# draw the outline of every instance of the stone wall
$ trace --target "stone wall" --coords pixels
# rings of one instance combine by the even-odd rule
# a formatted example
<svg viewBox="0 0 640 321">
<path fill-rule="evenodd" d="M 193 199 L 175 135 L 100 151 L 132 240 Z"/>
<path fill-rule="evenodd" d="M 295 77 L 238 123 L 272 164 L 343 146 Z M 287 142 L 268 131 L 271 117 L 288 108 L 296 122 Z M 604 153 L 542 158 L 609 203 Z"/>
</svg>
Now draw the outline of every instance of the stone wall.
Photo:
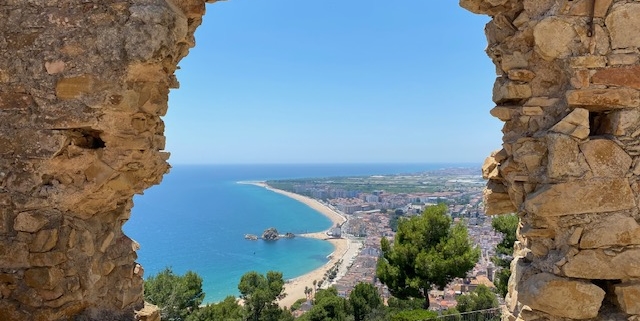
<svg viewBox="0 0 640 321">
<path fill-rule="evenodd" d="M 460 0 L 461 6 L 475 13 L 491 15 L 492 19 L 485 28 L 488 41 L 487 53 L 496 66 L 498 77 L 494 85 L 493 99 L 497 106 L 490 113 L 504 122 L 503 148 L 489 156 L 483 167 L 483 175 L 489 180 L 485 195 L 488 214 L 519 213 L 520 223 L 509 288 L 506 320 L 552 320 L 569 319 L 638 320 L 640 313 L 640 230 L 638 205 L 640 192 L 640 2 L 627 0 Z"/>
<path fill-rule="evenodd" d="M 0 166 L 0 320 L 64 320 L 71 319 L 122 320 L 134 318 L 134 309 L 142 308 L 142 268 L 135 263 L 137 244 L 121 231 L 130 214 L 133 195 L 160 181 L 163 174 L 168 171 L 168 153 L 164 152 L 164 127 L 161 117 L 166 113 L 169 88 L 176 88 L 178 84 L 173 74 L 179 61 L 194 44 L 193 34 L 204 13 L 205 1 L 137 0 L 5 0 L 0 2 Z M 144 314 L 154 319 L 154 312 Z"/>
</svg>

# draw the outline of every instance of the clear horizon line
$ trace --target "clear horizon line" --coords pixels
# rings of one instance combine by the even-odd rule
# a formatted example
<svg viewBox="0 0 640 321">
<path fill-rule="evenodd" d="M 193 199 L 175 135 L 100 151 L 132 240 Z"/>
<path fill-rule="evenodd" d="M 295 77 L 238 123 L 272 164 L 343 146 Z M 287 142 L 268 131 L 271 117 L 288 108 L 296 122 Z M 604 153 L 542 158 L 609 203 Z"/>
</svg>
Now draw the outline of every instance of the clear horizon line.
<svg viewBox="0 0 640 321">
<path fill-rule="evenodd" d="M 196 162 L 193 163 L 189 162 L 177 162 L 175 163 L 169 162 L 170 165 L 482 165 L 481 161 L 476 162 L 258 162 L 254 163 L 248 162 L 239 162 L 235 163 L 225 162 L 200 163 Z"/>
</svg>

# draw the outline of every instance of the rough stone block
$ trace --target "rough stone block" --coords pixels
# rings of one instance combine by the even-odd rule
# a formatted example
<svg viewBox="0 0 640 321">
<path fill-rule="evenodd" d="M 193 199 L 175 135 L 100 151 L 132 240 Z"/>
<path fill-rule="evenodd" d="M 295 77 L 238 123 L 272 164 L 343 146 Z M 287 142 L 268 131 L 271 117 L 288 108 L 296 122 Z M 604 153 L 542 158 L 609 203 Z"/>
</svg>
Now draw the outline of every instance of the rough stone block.
<svg viewBox="0 0 640 321">
<path fill-rule="evenodd" d="M 632 158 L 616 143 L 607 139 L 592 139 L 581 144 L 580 149 L 591 169 L 592 173 L 595 177 L 625 177 L 629 171 L 632 163 Z"/>
<path fill-rule="evenodd" d="M 598 56 L 591 55 L 587 56 L 583 56 L 570 58 L 570 66 L 573 68 L 585 68 L 589 69 L 598 68 L 602 68 L 606 66 L 607 62 L 607 58 L 604 56 Z"/>
<path fill-rule="evenodd" d="M 513 146 L 513 160 L 517 163 L 523 165 L 525 171 L 532 172 L 539 168 L 543 160 L 547 154 L 547 144 L 543 139 L 529 138 L 520 138 Z M 510 176 L 502 174 L 504 177 Z"/>
<path fill-rule="evenodd" d="M 103 162 L 99 160 L 95 160 L 91 165 L 87 167 L 84 171 L 87 181 L 91 182 L 95 182 L 95 184 L 99 186 L 107 180 L 114 174 L 115 170 Z"/>
<path fill-rule="evenodd" d="M 502 106 L 497 106 L 493 108 L 492 108 L 490 112 L 491 115 L 501 120 L 502 121 L 507 121 L 512 119 L 514 111 L 514 107 Z"/>
<path fill-rule="evenodd" d="M 16 217 L 14 221 L 14 230 L 19 231 L 33 233 L 38 231 L 45 226 L 48 222 L 48 220 L 45 216 L 31 212 L 20 212 Z"/>
<path fill-rule="evenodd" d="M 583 250 L 574 256 L 563 266 L 562 270 L 567 276 L 572 277 L 586 279 L 619 280 L 619 279 L 640 278 L 640 249 L 634 248 L 625 250 L 619 253 L 613 253 L 603 250 Z"/>
<path fill-rule="evenodd" d="M 539 97 L 532 97 L 525 102 L 524 106 L 538 106 L 544 108 L 553 106 L 559 102 L 559 98 Z"/>
<path fill-rule="evenodd" d="M 111 244 L 115 236 L 113 232 L 109 232 L 103 239 L 101 243 L 101 245 L 99 249 L 100 252 L 104 253 L 106 250 Z"/>
<path fill-rule="evenodd" d="M 557 316 L 574 319 L 587 319 L 596 317 L 605 295 L 605 291 L 592 283 L 585 281 L 572 280 L 555 276 L 548 273 L 539 273 L 527 279 L 520 285 L 519 296 L 521 302 L 535 310 L 542 311 Z"/>
<path fill-rule="evenodd" d="M 613 89 L 591 89 L 571 90 L 567 91 L 566 98 L 569 105 L 575 107 L 582 107 L 590 111 L 605 111 L 640 106 L 640 95 L 637 90 L 626 88 L 617 88 Z"/>
<path fill-rule="evenodd" d="M 56 244 L 58 240 L 58 229 L 49 229 L 47 230 L 40 230 L 36 235 L 33 241 L 29 244 L 29 248 L 30 252 L 46 252 L 52 249 Z"/>
<path fill-rule="evenodd" d="M 88 75 L 84 75 L 82 76 L 66 78 L 61 78 L 58 82 L 56 86 L 56 96 L 60 99 L 65 100 L 74 99 L 88 93 L 94 92 L 98 87 L 97 83 L 93 77 Z"/>
<path fill-rule="evenodd" d="M 571 235 L 567 241 L 567 244 L 570 245 L 576 245 L 579 243 L 583 233 L 584 229 L 583 227 L 577 227 L 571 234 Z"/>
<path fill-rule="evenodd" d="M 13 110 L 22 110 L 26 109 L 35 104 L 32 96 L 25 93 L 15 92 L 0 92 L 0 111 Z"/>
<path fill-rule="evenodd" d="M 64 275 L 63 270 L 56 268 L 41 267 L 39 268 L 32 268 L 25 271 L 24 276 L 25 283 L 30 287 L 36 289 L 47 289 L 51 290 L 63 279 Z"/>
<path fill-rule="evenodd" d="M 613 214 L 604 216 L 592 223 L 584 230 L 580 239 L 580 249 L 589 249 L 613 247 L 617 247 L 640 244 L 640 226 L 634 218 L 623 214 Z"/>
<path fill-rule="evenodd" d="M 524 54 L 518 51 L 515 51 L 510 54 L 502 56 L 500 66 L 503 71 L 507 72 L 513 69 L 525 69 L 529 67 L 528 58 L 529 54 Z"/>
<path fill-rule="evenodd" d="M 58 60 L 54 61 L 49 61 L 45 62 L 45 68 L 47 73 L 51 75 L 60 73 L 64 71 L 65 69 L 65 65 L 64 61 Z"/>
<path fill-rule="evenodd" d="M 636 37 L 640 32 L 640 3 L 634 2 L 614 6 L 606 18 L 605 23 L 609 30 L 611 41 L 611 47 L 614 49 L 621 48 L 640 47 L 640 37 Z"/>
<path fill-rule="evenodd" d="M 614 285 L 615 292 L 616 296 L 616 302 L 625 313 L 631 315 L 636 315 L 640 314 L 640 283 L 636 281 L 637 282 L 627 282 L 619 284 Z"/>
<path fill-rule="evenodd" d="M 573 87 L 577 89 L 581 89 L 590 87 L 591 71 L 587 69 L 578 69 L 573 72 L 573 76 L 570 78 L 570 82 Z"/>
<path fill-rule="evenodd" d="M 595 8 L 593 8 L 594 2 L 593 0 L 580 0 L 576 1 L 572 1 L 570 11 L 569 9 L 569 14 L 573 15 L 582 16 L 589 16 L 593 15 L 594 17 L 601 18 L 605 17 L 611 5 L 613 0 L 601 0 L 595 1 Z"/>
<path fill-rule="evenodd" d="M 509 4 L 509 0 L 460 0 L 459 3 L 460 6 L 474 13 L 479 14 L 488 14 L 493 15 L 506 9 L 502 5 Z"/>
<path fill-rule="evenodd" d="M 638 133 L 634 134 L 639 127 L 640 129 L 640 110 L 636 109 L 629 109 L 627 110 L 620 110 L 609 113 L 608 117 L 606 117 L 610 120 L 611 130 L 611 134 L 618 136 L 628 136 L 637 137 Z"/>
<path fill-rule="evenodd" d="M 543 114 L 544 113 L 542 107 L 536 106 L 523 106 L 522 109 L 522 113 L 523 115 L 532 116 L 539 116 Z"/>
<path fill-rule="evenodd" d="M 558 216 L 578 214 L 611 212 L 630 209 L 635 207 L 635 198 L 629 184 L 628 180 L 624 178 L 614 178 L 612 179 L 584 179 L 555 184 L 550 184 L 544 185 L 535 192 L 528 195 L 524 205 L 526 211 L 541 216 Z"/>
<path fill-rule="evenodd" d="M 623 53 L 615 54 L 611 53 L 613 54 L 608 55 L 608 61 L 609 65 L 613 66 L 620 65 L 632 65 L 638 63 L 639 59 L 638 54 L 634 53 Z"/>
<path fill-rule="evenodd" d="M 536 75 L 535 73 L 529 70 L 525 69 L 512 69 L 508 71 L 508 77 L 510 80 L 528 82 L 534 79 Z"/>
<path fill-rule="evenodd" d="M 559 179 L 570 177 L 580 177 L 587 173 L 589 169 L 584 157 L 580 152 L 580 149 L 576 140 L 570 136 L 562 134 L 556 134 L 550 133 L 546 137 L 548 148 L 548 158 L 547 173 L 550 178 Z"/>
<path fill-rule="evenodd" d="M 544 60 L 551 61 L 555 59 L 568 57 L 572 54 L 572 50 L 575 46 L 575 42 L 578 37 L 573 25 L 571 22 L 556 16 L 550 16 L 539 22 L 534 28 L 533 33 L 535 44 L 535 50 Z"/>
<path fill-rule="evenodd" d="M 486 215 L 492 215 L 507 214 L 516 212 L 517 210 L 510 197 L 505 187 L 502 183 L 490 180 L 485 189 L 483 193 L 485 206 L 485 211 Z"/>
<path fill-rule="evenodd" d="M 588 110 L 581 108 L 576 108 L 559 122 L 550 129 L 551 132 L 561 133 L 564 134 L 569 135 L 578 139 L 585 139 L 589 136 L 590 132 L 589 118 L 589 114 Z"/>
<path fill-rule="evenodd" d="M 499 172 L 497 167 L 499 164 L 493 156 L 493 154 L 485 159 L 485 161 L 482 166 L 482 174 L 484 179 L 499 179 Z"/>
<path fill-rule="evenodd" d="M 634 66 L 630 67 L 620 67 L 608 68 L 599 70 L 593 75 L 591 79 L 594 84 L 610 85 L 640 89 L 640 66 Z"/>
<path fill-rule="evenodd" d="M 66 261 L 67 259 L 66 255 L 62 252 L 46 252 L 42 253 L 31 253 L 29 256 L 29 261 L 32 266 L 40 267 L 43 266 L 49 266 L 49 267 L 58 265 Z"/>
<path fill-rule="evenodd" d="M 0 242 L 0 268 L 5 269 L 12 269 L 28 267 L 29 265 L 28 260 L 28 256 L 29 252 L 27 244 L 20 242 L 7 242 Z"/>
<path fill-rule="evenodd" d="M 143 321 L 160 321 L 160 309 L 156 306 L 146 302 L 145 301 L 143 309 L 140 310 L 136 312 L 136 320 Z"/>
<path fill-rule="evenodd" d="M 509 101 L 526 99 L 532 96 L 531 86 L 527 84 L 520 84 L 515 82 L 500 80 L 500 79 L 495 82 L 493 93 L 493 101 L 498 104 L 507 102 Z"/>
</svg>

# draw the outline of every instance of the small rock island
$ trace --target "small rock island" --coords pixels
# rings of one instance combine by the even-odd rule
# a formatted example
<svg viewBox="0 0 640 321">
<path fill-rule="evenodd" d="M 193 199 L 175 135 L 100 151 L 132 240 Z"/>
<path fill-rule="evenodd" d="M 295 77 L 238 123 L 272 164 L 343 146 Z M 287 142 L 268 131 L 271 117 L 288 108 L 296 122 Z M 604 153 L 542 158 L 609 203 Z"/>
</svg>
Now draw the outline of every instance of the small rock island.
<svg viewBox="0 0 640 321">
<path fill-rule="evenodd" d="M 270 227 L 264 231 L 262 235 L 262 239 L 265 240 L 270 241 L 279 239 L 280 236 L 276 228 L 272 227 Z"/>
<path fill-rule="evenodd" d="M 245 239 L 252 240 L 258 240 L 259 238 L 268 241 L 274 241 L 283 238 L 291 239 L 295 237 L 295 234 L 288 232 L 284 234 L 279 234 L 278 230 L 273 227 L 269 227 L 271 228 L 266 229 L 260 237 L 256 235 L 250 234 L 245 234 Z"/>
</svg>

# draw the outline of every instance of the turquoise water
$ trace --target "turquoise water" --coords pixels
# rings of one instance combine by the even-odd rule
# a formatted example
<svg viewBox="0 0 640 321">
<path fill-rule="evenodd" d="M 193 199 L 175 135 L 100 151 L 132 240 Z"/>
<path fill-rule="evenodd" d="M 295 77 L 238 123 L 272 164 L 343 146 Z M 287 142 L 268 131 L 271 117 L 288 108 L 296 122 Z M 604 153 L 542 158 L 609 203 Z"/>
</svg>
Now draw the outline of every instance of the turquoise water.
<svg viewBox="0 0 640 321">
<path fill-rule="evenodd" d="M 244 273 L 253 270 L 263 273 L 269 270 L 281 271 L 286 279 L 299 276 L 323 265 L 334 248 L 328 242 L 304 238 L 284 239 L 273 242 L 244 240 L 244 234 L 261 234 L 264 229 L 275 226 L 281 233 L 288 232 L 299 233 L 325 230 L 332 225 L 327 218 L 303 204 L 287 197 L 256 186 L 236 183 L 245 180 L 262 180 L 286 178 L 321 177 L 411 173 L 452 166 L 441 164 L 421 164 L 351 165 L 223 165 L 175 166 L 159 185 L 145 191 L 145 195 L 135 197 L 131 218 L 124 227 L 125 233 L 142 245 L 138 253 L 138 261 L 145 267 L 145 277 L 155 274 L 168 266 L 180 275 L 190 269 L 204 277 L 203 288 L 206 294 L 205 302 L 213 302 L 221 300 L 228 295 L 238 295 L 237 284 Z"/>
</svg>

